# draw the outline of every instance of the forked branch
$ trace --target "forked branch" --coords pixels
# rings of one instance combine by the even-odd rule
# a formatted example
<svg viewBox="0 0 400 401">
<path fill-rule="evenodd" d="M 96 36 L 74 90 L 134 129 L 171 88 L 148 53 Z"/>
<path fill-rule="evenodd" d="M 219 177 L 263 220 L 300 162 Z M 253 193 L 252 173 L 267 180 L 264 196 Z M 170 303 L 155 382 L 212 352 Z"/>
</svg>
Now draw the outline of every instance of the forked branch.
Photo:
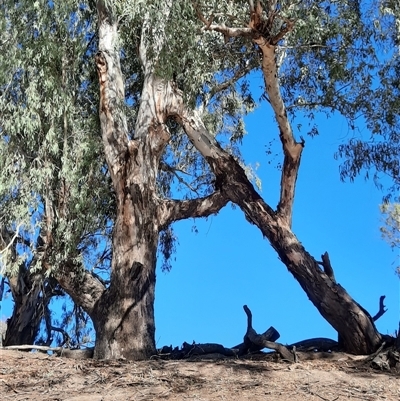
<svg viewBox="0 0 400 401">
<path fill-rule="evenodd" d="M 248 28 L 235 28 L 227 27 L 223 24 L 218 25 L 212 23 L 212 18 L 207 20 L 201 12 L 198 6 L 194 5 L 199 19 L 205 24 L 204 29 L 222 33 L 226 37 L 248 36 L 252 38 L 253 42 L 258 45 L 262 53 L 262 68 L 265 84 L 265 89 L 274 112 L 278 124 L 284 157 L 281 179 L 281 185 L 280 198 L 277 210 L 281 218 L 290 228 L 292 220 L 292 213 L 295 189 L 302 152 L 305 142 L 301 137 L 300 143 L 295 140 L 281 93 L 278 74 L 278 68 L 276 60 L 276 45 L 283 39 L 285 35 L 293 29 L 294 21 L 281 16 L 277 9 L 276 1 L 269 2 L 265 15 L 260 1 L 249 1 L 250 17 Z M 276 19 L 280 24 L 280 29 L 276 29 Z"/>
<path fill-rule="evenodd" d="M 385 309 L 384 300 L 386 296 L 384 295 L 380 297 L 379 306 L 379 310 L 377 314 L 372 318 L 374 322 L 378 320 L 383 314 L 387 312 L 387 309 Z"/>
</svg>

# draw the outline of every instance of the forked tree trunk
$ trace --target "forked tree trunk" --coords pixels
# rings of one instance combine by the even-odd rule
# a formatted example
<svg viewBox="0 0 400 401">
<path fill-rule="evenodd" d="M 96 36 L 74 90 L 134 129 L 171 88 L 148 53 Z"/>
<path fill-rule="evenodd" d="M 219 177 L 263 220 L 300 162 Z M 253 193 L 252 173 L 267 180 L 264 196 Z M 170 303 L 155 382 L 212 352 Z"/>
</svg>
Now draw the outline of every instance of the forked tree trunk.
<svg viewBox="0 0 400 401">
<path fill-rule="evenodd" d="M 154 297 L 156 258 L 159 231 L 158 198 L 156 194 L 156 181 L 159 158 L 169 138 L 169 133 L 156 108 L 156 100 L 153 95 L 155 82 L 148 75 L 145 81 L 142 93 L 141 105 L 136 123 L 134 139 L 130 139 L 123 107 L 125 101 L 124 84 L 120 64 L 116 19 L 104 1 L 97 1 L 99 20 L 99 51 L 96 58 L 100 87 L 100 119 L 104 151 L 115 193 L 117 208 L 113 234 L 111 276 L 110 286 L 102 295 L 95 305 L 92 314 L 93 323 L 96 329 L 96 342 L 94 357 L 100 359 L 112 359 L 123 358 L 139 360 L 148 358 L 155 353 Z"/>
<path fill-rule="evenodd" d="M 152 138 L 159 136 L 160 132 L 155 132 L 139 142 L 130 143 L 136 148 L 131 147 L 120 176 L 119 185 L 115 186 L 117 202 L 117 212 L 113 234 L 112 249 L 113 249 L 110 286 L 103 294 L 95 306 L 92 317 L 96 331 L 96 342 L 94 357 L 98 359 L 115 359 L 122 358 L 138 360 L 146 359 L 155 354 L 154 296 L 156 277 L 156 257 L 159 227 L 158 222 L 158 203 L 155 188 L 155 171 L 157 161 L 155 149 L 157 141 L 151 142 Z"/>
</svg>

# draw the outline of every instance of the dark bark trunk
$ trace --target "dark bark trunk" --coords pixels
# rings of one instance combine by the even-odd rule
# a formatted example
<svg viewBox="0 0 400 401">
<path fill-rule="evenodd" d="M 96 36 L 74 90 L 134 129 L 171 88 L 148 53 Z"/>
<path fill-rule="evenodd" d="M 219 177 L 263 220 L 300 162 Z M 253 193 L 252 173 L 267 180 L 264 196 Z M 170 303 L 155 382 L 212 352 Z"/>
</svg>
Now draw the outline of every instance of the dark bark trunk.
<svg viewBox="0 0 400 401">
<path fill-rule="evenodd" d="M 115 359 L 122 358 L 138 360 L 148 358 L 156 353 L 155 343 L 154 304 L 156 273 L 156 255 L 158 239 L 157 214 L 156 205 L 154 201 L 154 193 L 150 190 L 139 189 L 137 184 L 133 184 L 123 193 L 117 194 L 117 198 L 124 198 L 119 204 L 113 235 L 113 251 L 111 281 L 110 287 L 106 290 L 95 306 L 92 317 L 96 331 L 96 343 L 94 357 L 98 359 Z"/>
<path fill-rule="evenodd" d="M 40 323 L 42 316 L 40 312 L 41 296 L 40 297 L 41 290 L 38 282 L 27 277 L 24 277 L 24 273 L 20 273 L 15 277 L 9 280 L 13 296 L 14 305 L 12 315 L 7 321 L 7 328 L 3 345 L 6 346 L 14 345 L 33 344 L 36 337 L 39 331 Z"/>
<path fill-rule="evenodd" d="M 51 290 L 56 283 L 54 279 L 44 279 L 41 274 L 31 274 L 29 270 L 22 267 L 17 276 L 9 277 L 9 284 L 13 297 L 14 304 L 12 316 L 7 321 L 7 328 L 4 341 L 4 346 L 29 344 L 33 344 L 38 335 L 41 321 L 47 311 L 47 307 L 52 295 Z"/>
</svg>

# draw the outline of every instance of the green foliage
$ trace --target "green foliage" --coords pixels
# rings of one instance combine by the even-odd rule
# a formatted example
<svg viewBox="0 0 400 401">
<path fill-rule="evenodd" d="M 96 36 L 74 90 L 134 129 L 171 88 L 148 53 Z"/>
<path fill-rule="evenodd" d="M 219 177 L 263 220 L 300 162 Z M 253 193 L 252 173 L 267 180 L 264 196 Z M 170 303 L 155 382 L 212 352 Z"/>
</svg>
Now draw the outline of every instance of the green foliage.
<svg viewBox="0 0 400 401">
<path fill-rule="evenodd" d="M 0 199 L 1 205 L 0 224 L 7 227 L 22 222 L 32 244 L 32 252 L 37 252 L 36 238 L 38 233 L 44 237 L 51 232 L 52 242 L 51 264 L 54 269 L 62 262 L 76 258 L 81 261 L 86 249 L 93 251 L 93 246 L 98 240 L 92 234 L 107 231 L 106 223 L 112 216 L 110 194 L 104 167 L 97 115 L 98 92 L 97 81 L 92 61 L 95 49 L 92 40 L 95 20 L 88 8 L 74 1 L 58 2 L 51 5 L 46 1 L 22 1 L 17 3 L 9 1 L 1 9 L 1 21 L 5 21 L 6 57 L 1 58 L 0 107 L 3 111 L 0 116 Z M 10 271 L 17 271 L 19 261 L 9 266 Z"/>
</svg>

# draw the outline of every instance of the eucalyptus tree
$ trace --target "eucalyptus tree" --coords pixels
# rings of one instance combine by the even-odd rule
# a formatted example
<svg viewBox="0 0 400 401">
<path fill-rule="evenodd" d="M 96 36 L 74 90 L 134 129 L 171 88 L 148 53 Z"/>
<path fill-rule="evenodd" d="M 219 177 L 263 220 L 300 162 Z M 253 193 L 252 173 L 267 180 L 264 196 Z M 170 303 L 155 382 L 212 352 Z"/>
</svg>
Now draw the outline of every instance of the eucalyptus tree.
<svg viewBox="0 0 400 401">
<path fill-rule="evenodd" d="M 137 14 L 140 18 L 141 33 L 138 50 L 144 76 L 140 103 L 133 135 L 128 135 L 123 108 L 116 106 L 124 101 L 124 87 L 116 46 L 117 28 L 114 8 L 101 1 L 97 3 L 99 15 L 99 51 L 96 57 L 100 86 L 100 118 L 105 153 L 117 199 L 117 215 L 113 238 L 113 260 L 110 291 L 94 308 L 100 307 L 107 324 L 99 328 L 97 356 L 107 357 L 118 354 L 121 344 L 117 337 L 123 337 L 124 325 L 117 316 L 132 314 L 135 320 L 144 315 L 141 303 L 147 294 L 146 314 L 150 310 L 154 278 L 154 250 L 159 228 L 185 217 L 204 215 L 223 206 L 227 199 L 239 205 L 249 220 L 258 226 L 317 308 L 339 333 L 344 349 L 356 353 L 368 353 L 377 349 L 383 340 L 371 317 L 337 282 L 327 254 L 319 261 L 307 252 L 291 230 L 292 209 L 297 175 L 304 143 L 295 139 L 285 103 L 294 94 L 304 93 L 304 97 L 293 103 L 293 111 L 299 106 L 310 112 L 317 106 L 338 110 L 353 122 L 365 103 L 354 102 L 354 97 L 371 92 L 374 53 L 367 22 L 356 2 L 331 3 L 328 7 L 317 2 L 268 2 L 265 7 L 250 1 L 248 5 L 240 2 L 172 3 L 148 4 L 144 7 L 123 3 L 128 20 Z M 259 58 L 265 81 L 266 95 L 275 113 L 284 155 L 280 200 L 276 211 L 259 196 L 234 154 L 219 145 L 215 136 L 215 125 L 208 128 L 203 118 L 216 107 L 218 111 L 213 116 L 224 113 L 223 102 L 214 104 L 209 99 L 221 90 L 231 89 L 240 72 L 240 66 L 252 65 Z M 155 173 L 165 147 L 170 140 L 169 118 L 184 131 L 192 144 L 204 158 L 215 176 L 214 185 L 215 191 L 203 199 L 194 199 L 189 202 L 157 199 Z M 219 32 L 223 63 L 216 69 L 209 70 L 219 81 L 210 84 L 203 70 L 195 71 L 217 53 L 212 46 L 217 46 Z M 140 297 L 122 289 L 130 275 L 134 278 Z M 230 81 L 222 81 L 219 74 L 230 70 Z M 197 53 L 205 45 L 208 58 L 202 59 Z M 174 80 L 183 71 L 187 74 L 180 82 Z M 299 79 L 299 85 L 292 90 L 290 84 Z M 285 62 L 280 74 L 278 60 Z M 151 320 L 150 327 L 143 328 L 150 334 L 153 329 Z M 205 34 L 199 37 L 199 22 Z M 147 208 L 152 210 L 152 221 L 147 214 Z M 281 90 L 281 78 L 285 86 L 286 93 Z M 145 232 L 147 247 L 142 243 Z M 113 345 L 108 341 L 113 332 Z M 113 281 L 120 287 L 113 289 Z M 136 338 L 140 338 L 138 331 L 134 331 Z M 345 27 L 351 21 L 351 30 Z M 110 307 L 110 299 L 116 301 Z"/>
<path fill-rule="evenodd" d="M 45 321 L 47 336 L 43 341 L 50 341 L 56 329 L 59 333 L 62 329 L 51 323 L 51 312 L 49 306 L 52 297 L 66 294 L 53 274 L 61 280 L 65 275 L 70 277 L 74 270 L 80 271 L 83 264 L 89 269 L 104 268 L 107 263 L 107 255 L 97 245 L 109 237 L 112 215 L 112 202 L 100 144 L 97 138 L 98 122 L 96 115 L 98 94 L 93 68 L 89 68 L 93 54 L 93 16 L 88 10 L 71 2 L 51 5 L 47 2 L 27 2 L 2 2 L 0 22 L 2 30 L 1 49 L 4 56 L 0 60 L 0 201 L 1 209 L 0 214 L 2 271 L 7 277 L 7 283 L 13 296 L 14 306 L 13 313 L 8 322 L 5 345 L 32 344 L 38 335 L 41 321 Z"/>
<path fill-rule="evenodd" d="M 161 239 L 160 252 L 168 259 L 173 249 L 172 221 L 188 217 L 206 216 L 219 210 L 228 200 L 218 191 L 213 192 L 212 177 L 202 158 L 193 152 L 176 123 L 155 111 L 156 98 L 152 92 L 157 82 L 164 83 L 153 73 L 163 42 L 153 41 L 149 32 L 152 19 L 156 21 L 162 35 L 163 23 L 156 6 L 147 16 L 135 11 L 129 15 L 100 2 L 96 4 L 70 1 L 59 4 L 23 1 L 6 3 L 2 9 L 5 34 L 4 50 L 8 57 L 2 60 L 1 102 L 5 111 L 1 116 L 1 222 L 4 235 L 3 264 L 7 269 L 8 282 L 14 294 L 16 328 L 21 329 L 44 304 L 46 279 L 52 278 L 92 318 L 96 331 L 96 356 L 100 358 L 146 358 L 155 352 L 153 311 L 156 257 L 159 235 Z M 243 134 L 243 104 L 254 105 L 244 85 L 239 92 L 234 87 L 216 101 L 225 104 L 225 113 L 209 113 L 209 126 L 218 126 L 237 139 Z M 96 265 L 96 254 L 102 262 L 101 241 L 107 241 L 111 220 L 114 225 L 110 282 L 105 282 L 91 271 Z M 214 74 L 225 61 L 218 41 L 211 44 L 217 53 L 206 65 L 210 82 L 216 82 Z M 197 198 L 177 200 L 170 199 L 170 184 L 174 178 L 178 187 L 190 187 Z M 100 111 L 93 87 L 93 46 L 99 49 L 96 58 L 100 82 Z M 244 65 L 229 81 L 234 82 L 251 69 L 250 65 Z M 210 99 L 227 86 L 226 82 L 208 95 Z M 237 152 L 233 141 L 227 145 L 231 152 Z M 185 175 L 194 176 L 191 183 L 182 180 Z M 198 82 L 192 82 L 193 90 L 200 91 Z M 99 32 L 93 31 L 93 19 L 97 22 Z M 117 14 L 122 21 L 117 32 Z M 103 140 L 99 134 L 98 110 Z M 122 70 L 127 78 L 123 87 Z M 35 337 L 30 328 L 30 341 Z M 169 83 L 169 91 L 177 83 Z M 137 56 L 139 42 L 141 58 Z M 22 304 L 18 304 L 20 291 Z"/>
</svg>

